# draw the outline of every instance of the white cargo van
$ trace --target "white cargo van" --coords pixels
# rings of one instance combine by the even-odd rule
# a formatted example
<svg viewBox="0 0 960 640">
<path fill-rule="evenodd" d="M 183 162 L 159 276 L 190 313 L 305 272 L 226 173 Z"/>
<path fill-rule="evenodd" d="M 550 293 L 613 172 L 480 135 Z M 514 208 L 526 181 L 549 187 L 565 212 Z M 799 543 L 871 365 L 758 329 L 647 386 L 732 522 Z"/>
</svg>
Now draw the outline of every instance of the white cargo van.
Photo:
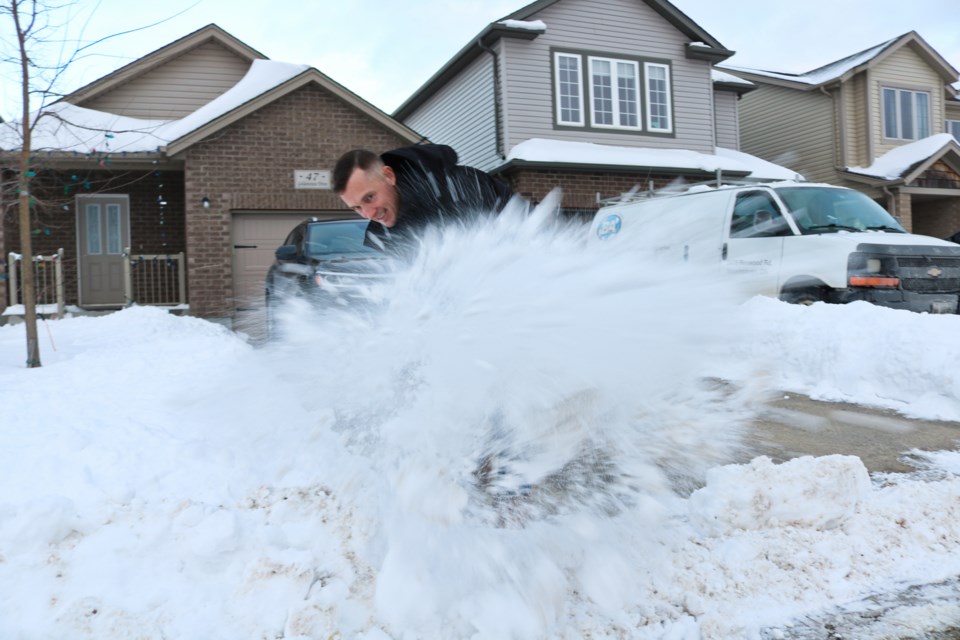
<svg viewBox="0 0 960 640">
<path fill-rule="evenodd" d="M 883 306 L 932 313 L 957 313 L 960 290 L 960 245 L 932 237 L 910 234 L 883 208 L 859 191 L 825 184 L 782 182 L 744 186 L 696 187 L 680 195 L 653 195 L 602 207 L 594 218 L 590 236 L 601 242 L 626 242 L 654 258 L 719 265 L 743 279 L 751 293 L 770 295 L 795 303 L 868 301 Z"/>
</svg>

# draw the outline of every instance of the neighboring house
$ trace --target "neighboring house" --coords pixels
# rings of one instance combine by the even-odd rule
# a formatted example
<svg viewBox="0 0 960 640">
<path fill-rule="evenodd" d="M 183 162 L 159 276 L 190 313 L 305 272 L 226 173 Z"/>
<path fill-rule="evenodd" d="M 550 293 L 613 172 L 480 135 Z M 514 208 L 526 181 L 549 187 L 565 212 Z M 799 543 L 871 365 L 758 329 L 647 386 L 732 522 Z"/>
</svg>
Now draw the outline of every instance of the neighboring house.
<svg viewBox="0 0 960 640">
<path fill-rule="evenodd" d="M 127 304 L 122 277 L 125 266 L 142 264 L 137 256 L 151 256 L 145 261 L 177 266 L 166 258 L 184 251 L 187 298 L 190 314 L 231 324 L 241 310 L 263 304 L 263 279 L 275 249 L 296 224 L 307 216 L 338 218 L 353 216 L 328 187 L 328 174 L 339 155 L 355 146 L 385 149 L 419 142 L 422 137 L 311 67 L 272 61 L 211 24 L 76 91 L 49 107 L 33 138 L 34 173 L 33 253 L 46 256 L 63 247 L 67 303 L 87 309 L 113 309 Z M 0 258 L 20 249 L 15 187 L 9 182 L 20 141 L 15 122 L 0 126 L 0 164 L 5 190 L 0 196 Z M 0 285 L 0 313 L 9 305 L 8 288 Z M 140 291 L 133 299 L 140 302 L 150 292 Z"/>
<path fill-rule="evenodd" d="M 897 216 L 909 231 L 945 238 L 960 229 L 960 103 L 956 85 L 959 73 L 915 32 L 909 33 L 807 73 L 791 74 L 731 67 L 727 70 L 753 83 L 757 89 L 744 96 L 740 106 L 741 147 L 744 151 L 802 172 L 808 180 L 848 186 L 868 194 Z"/>
<path fill-rule="evenodd" d="M 615 197 L 634 188 L 661 187 L 676 180 L 698 182 L 715 178 L 718 171 L 728 178 L 793 178 L 795 173 L 739 153 L 738 99 L 754 88 L 752 84 L 713 68 L 734 54 L 669 2 L 654 0 L 539 0 L 488 26 L 393 113 L 394 117 L 436 142 L 455 147 L 462 162 L 502 176 L 519 193 L 536 202 L 555 187 L 562 187 L 564 208 L 588 215 L 598 208 L 598 197 Z"/>
</svg>

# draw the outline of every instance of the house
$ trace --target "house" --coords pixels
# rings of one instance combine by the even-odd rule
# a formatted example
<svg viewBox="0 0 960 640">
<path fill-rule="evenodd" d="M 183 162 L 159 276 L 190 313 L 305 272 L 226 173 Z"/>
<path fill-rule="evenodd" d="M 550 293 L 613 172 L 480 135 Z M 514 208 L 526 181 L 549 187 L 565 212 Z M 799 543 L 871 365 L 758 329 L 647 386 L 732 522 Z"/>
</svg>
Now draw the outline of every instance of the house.
<svg viewBox="0 0 960 640">
<path fill-rule="evenodd" d="M 757 89 L 743 96 L 740 106 L 741 150 L 797 170 L 809 180 L 854 187 L 880 202 L 912 232 L 945 238 L 960 229 L 960 104 L 957 87 L 958 71 L 913 31 L 856 54 L 800 75 L 725 66 L 726 70 L 753 83 Z"/>
<path fill-rule="evenodd" d="M 535 202 L 559 185 L 565 209 L 590 216 L 601 198 L 616 196 L 637 188 L 660 187 L 678 180 L 697 182 L 714 179 L 719 171 L 726 178 L 795 178 L 796 173 L 739 152 L 738 100 L 754 88 L 752 84 L 714 67 L 734 54 L 669 2 L 661 0 L 539 0 L 486 27 L 394 112 L 394 117 L 434 141 L 457 149 L 461 162 L 501 176 L 519 193 Z"/>
<path fill-rule="evenodd" d="M 190 314 L 232 325 L 245 310 L 262 304 L 263 278 L 275 250 L 290 230 L 305 217 L 340 218 L 353 216 L 329 187 L 329 173 L 342 151 L 357 146 L 386 149 L 420 142 L 421 136 L 313 68 L 272 61 L 214 25 L 208 25 L 87 85 L 48 107 L 34 134 L 32 148 L 33 254 L 47 256 L 62 248 L 66 303 L 86 309 L 117 309 L 128 303 L 123 270 L 159 264 L 159 269 L 181 269 Z M 0 158 L 4 189 L 0 196 L 0 257 L 20 251 L 15 182 L 10 180 L 21 145 L 16 122 L 0 126 Z M 0 313 L 10 304 L 9 287 L 0 286 Z M 136 302 L 151 293 L 138 292 Z M 184 254 L 184 264 L 173 259 Z"/>
</svg>

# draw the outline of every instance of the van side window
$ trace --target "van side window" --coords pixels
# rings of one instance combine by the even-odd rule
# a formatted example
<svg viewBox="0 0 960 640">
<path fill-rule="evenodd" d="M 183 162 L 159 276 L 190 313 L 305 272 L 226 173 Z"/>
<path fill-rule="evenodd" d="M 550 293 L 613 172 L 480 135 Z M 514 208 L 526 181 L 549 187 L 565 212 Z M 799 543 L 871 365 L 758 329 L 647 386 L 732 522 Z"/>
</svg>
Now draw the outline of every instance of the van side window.
<svg viewBox="0 0 960 640">
<path fill-rule="evenodd" d="M 773 237 L 792 234 L 789 227 L 770 194 L 764 191 L 743 192 L 737 196 L 731 222 L 730 237 L 742 238 Z"/>
</svg>

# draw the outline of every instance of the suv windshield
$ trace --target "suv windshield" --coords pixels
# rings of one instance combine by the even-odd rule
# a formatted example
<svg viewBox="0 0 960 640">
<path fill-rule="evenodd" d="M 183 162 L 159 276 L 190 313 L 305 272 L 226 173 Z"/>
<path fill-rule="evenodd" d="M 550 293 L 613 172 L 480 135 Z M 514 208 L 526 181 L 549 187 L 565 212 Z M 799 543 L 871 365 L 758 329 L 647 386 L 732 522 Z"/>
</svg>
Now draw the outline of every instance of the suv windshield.
<svg viewBox="0 0 960 640">
<path fill-rule="evenodd" d="M 380 256 L 379 252 L 372 248 L 364 245 L 365 232 L 368 223 L 365 219 L 357 221 L 329 222 L 309 225 L 306 239 L 304 252 L 307 257 L 318 259 L 328 259 L 332 256 Z"/>
<path fill-rule="evenodd" d="M 807 187 L 781 187 L 774 189 L 786 205 L 804 234 L 827 233 L 844 230 L 853 231 L 877 230 L 901 233 L 907 233 L 900 223 L 878 204 L 862 193 L 854 190 L 829 188 Z"/>
</svg>

